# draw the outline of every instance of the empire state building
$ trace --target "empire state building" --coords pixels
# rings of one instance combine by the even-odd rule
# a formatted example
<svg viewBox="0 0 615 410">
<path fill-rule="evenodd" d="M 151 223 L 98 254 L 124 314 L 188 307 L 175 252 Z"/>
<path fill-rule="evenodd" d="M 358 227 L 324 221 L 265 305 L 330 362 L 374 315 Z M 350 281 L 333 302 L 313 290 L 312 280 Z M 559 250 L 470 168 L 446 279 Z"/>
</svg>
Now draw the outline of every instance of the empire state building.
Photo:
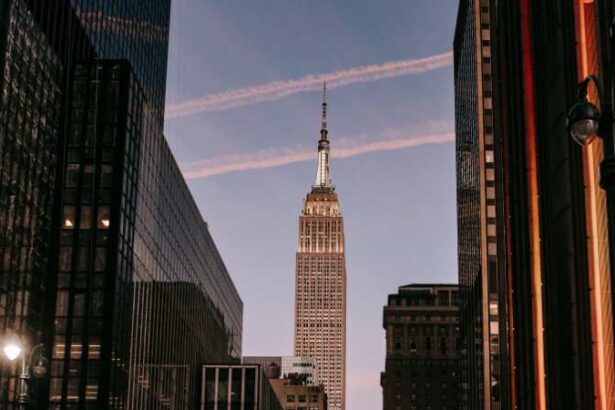
<svg viewBox="0 0 615 410">
<path fill-rule="evenodd" d="M 346 330 L 346 272 L 344 246 L 344 227 L 337 195 L 331 181 L 329 170 L 329 159 L 330 143 L 328 137 L 326 91 L 326 86 L 323 92 L 322 123 L 318 145 L 318 163 L 316 180 L 305 200 L 299 220 L 299 242 L 296 256 L 294 352 L 296 356 L 311 357 L 315 359 L 320 383 L 324 384 L 330 410 L 344 410 L 345 406 Z"/>
</svg>

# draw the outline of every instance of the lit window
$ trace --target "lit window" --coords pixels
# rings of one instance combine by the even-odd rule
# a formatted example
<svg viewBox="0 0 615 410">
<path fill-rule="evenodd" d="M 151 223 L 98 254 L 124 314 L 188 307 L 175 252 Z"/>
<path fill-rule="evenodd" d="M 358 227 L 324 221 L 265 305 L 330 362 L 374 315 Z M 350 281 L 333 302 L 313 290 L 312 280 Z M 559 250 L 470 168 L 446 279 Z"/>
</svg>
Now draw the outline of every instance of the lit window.
<svg viewBox="0 0 615 410">
<path fill-rule="evenodd" d="M 492 237 L 496 236 L 496 225 L 492 224 L 489 224 L 487 227 L 487 235 Z"/>
<path fill-rule="evenodd" d="M 110 208 L 107 206 L 102 206 L 98 208 L 97 228 L 100 229 L 108 229 L 110 225 Z"/>
<path fill-rule="evenodd" d="M 487 169 L 486 172 L 486 177 L 488 181 L 494 181 L 495 179 L 495 173 L 494 169 Z"/>
<path fill-rule="evenodd" d="M 73 206 L 64 206 L 63 213 L 63 229 L 74 229 L 75 225 L 75 207 Z"/>
</svg>

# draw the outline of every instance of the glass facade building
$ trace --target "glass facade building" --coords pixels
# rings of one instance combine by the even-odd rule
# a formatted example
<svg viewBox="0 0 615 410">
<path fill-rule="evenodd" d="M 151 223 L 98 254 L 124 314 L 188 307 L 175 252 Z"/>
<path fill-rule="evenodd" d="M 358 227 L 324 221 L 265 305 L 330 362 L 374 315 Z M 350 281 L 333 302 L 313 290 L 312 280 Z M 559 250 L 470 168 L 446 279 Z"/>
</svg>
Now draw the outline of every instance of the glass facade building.
<svg viewBox="0 0 615 410">
<path fill-rule="evenodd" d="M 455 99 L 458 232 L 458 256 L 460 295 L 462 401 L 467 409 L 508 409 L 508 345 L 505 341 L 508 337 L 508 309 L 505 250 L 506 250 L 503 199 L 501 146 L 495 120 L 496 119 L 492 55 L 492 0 L 465 0 L 460 2 L 454 44 Z"/>
<path fill-rule="evenodd" d="M 2 231 L 0 246 L 0 331 L 16 330 L 28 344 L 44 342 L 50 362 L 50 377 L 31 383 L 38 408 L 194 408 L 197 402 L 200 367 L 204 362 L 241 356 L 242 303 L 161 131 L 163 127 L 170 1 L 4 0 L 0 2 L 0 56 L 2 65 L 0 119 L 0 224 Z M 0 362 L 0 405 L 7 409 L 15 405 L 17 368 Z"/>
<path fill-rule="evenodd" d="M 195 384 L 200 366 L 204 361 L 241 355 L 242 304 L 162 134 L 147 126 L 149 113 L 144 95 L 127 61 L 109 60 L 78 65 L 74 73 L 70 110 L 71 138 L 67 143 L 65 177 L 63 183 L 61 228 L 53 340 L 50 398 L 53 405 L 62 406 L 89 402 L 114 408 L 158 408 L 173 403 L 176 408 L 192 408 L 198 395 Z"/>
<path fill-rule="evenodd" d="M 54 199 L 53 190 L 60 134 L 61 113 L 62 65 L 47 39 L 38 26 L 34 16 L 22 0 L 0 2 L 0 61 L 2 65 L 0 77 L 0 332 L 16 331 L 29 342 L 40 340 L 43 321 L 45 292 L 47 284 L 45 278 L 50 251 L 49 240 Z M 0 407 L 7 408 L 16 397 L 17 369 L 5 361 L 0 361 Z"/>
</svg>

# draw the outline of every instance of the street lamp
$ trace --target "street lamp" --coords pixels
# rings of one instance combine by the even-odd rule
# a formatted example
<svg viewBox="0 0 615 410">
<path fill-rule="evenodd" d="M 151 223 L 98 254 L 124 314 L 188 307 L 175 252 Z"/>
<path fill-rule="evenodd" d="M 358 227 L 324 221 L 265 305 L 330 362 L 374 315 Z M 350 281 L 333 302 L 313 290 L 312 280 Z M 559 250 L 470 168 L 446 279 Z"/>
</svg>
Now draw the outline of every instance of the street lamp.
<svg viewBox="0 0 615 410">
<path fill-rule="evenodd" d="M 582 146 L 590 144 L 597 136 L 601 138 L 603 145 L 603 159 L 600 165 L 600 186 L 605 191 L 607 211 L 608 237 L 611 289 L 611 303 L 615 308 L 615 166 L 614 115 L 612 102 L 614 95 L 613 87 L 614 83 L 615 67 L 612 60 L 615 55 L 615 43 L 614 38 L 615 18 L 611 24 L 609 40 L 611 61 L 606 61 L 605 67 L 609 70 L 605 78 L 604 86 L 596 76 L 592 75 L 585 78 L 578 86 L 577 101 L 570 110 L 567 117 L 567 128 L 573 140 Z M 588 101 L 588 87 L 592 81 L 595 85 L 597 90 L 600 108 Z M 615 330 L 615 315 L 612 315 L 613 325 Z"/>
<path fill-rule="evenodd" d="M 21 409 L 25 409 L 31 400 L 29 393 L 29 383 L 32 376 L 35 378 L 41 378 L 46 375 L 48 368 L 48 361 L 44 356 L 43 352 L 44 348 L 44 344 L 39 344 L 33 347 L 29 353 L 25 349 L 25 345 L 19 336 L 12 334 L 5 336 L 4 345 L 2 349 L 5 356 L 9 361 L 13 362 L 21 356 L 21 372 L 19 378 L 19 389 L 17 401 Z"/>
</svg>

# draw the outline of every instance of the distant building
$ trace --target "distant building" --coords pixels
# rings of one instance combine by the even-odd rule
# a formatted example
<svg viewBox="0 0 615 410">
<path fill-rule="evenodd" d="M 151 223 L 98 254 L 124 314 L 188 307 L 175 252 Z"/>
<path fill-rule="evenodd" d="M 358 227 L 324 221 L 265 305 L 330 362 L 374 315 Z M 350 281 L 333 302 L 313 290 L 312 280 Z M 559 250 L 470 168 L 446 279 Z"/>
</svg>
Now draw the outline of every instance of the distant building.
<svg viewBox="0 0 615 410">
<path fill-rule="evenodd" d="M 323 112 L 321 134 L 318 146 L 318 163 L 316 180 L 305 200 L 299 221 L 299 245 L 296 255 L 294 355 L 315 358 L 320 382 L 324 384 L 332 410 L 345 410 L 346 328 L 346 275 L 344 229 L 338 196 L 332 183 L 329 171 L 329 144 L 326 112 L 327 104 L 323 101 Z"/>
<path fill-rule="evenodd" d="M 309 358 L 293 356 L 289 356 L 287 357 L 282 357 L 281 378 L 286 379 L 295 376 L 303 377 L 307 385 L 318 385 L 319 383 L 316 366 L 316 362 L 313 358 Z"/>
<path fill-rule="evenodd" d="M 261 366 L 257 364 L 223 364 L 221 365 L 205 365 L 202 369 L 201 400 L 200 410 L 240 409 L 245 410 L 284 410 L 275 393 Z"/>
<path fill-rule="evenodd" d="M 271 385 L 278 399 L 283 406 L 284 410 L 327 410 L 327 397 L 325 393 L 323 385 L 308 385 L 304 384 L 304 379 L 299 375 L 294 377 L 279 379 L 274 379 L 270 380 Z"/>
<path fill-rule="evenodd" d="M 293 356 L 245 356 L 241 359 L 243 364 L 259 364 L 270 378 L 278 378 L 283 379 L 298 376 L 304 380 L 307 385 L 315 385 L 319 384 L 316 367 L 316 361 L 312 358 Z M 273 374 L 269 375 L 270 371 Z"/>
<path fill-rule="evenodd" d="M 260 365 L 264 372 L 267 378 L 272 379 L 276 379 L 281 377 L 282 357 L 278 356 L 244 356 L 241 360 L 241 364 L 256 364 Z"/>
<path fill-rule="evenodd" d="M 383 325 L 386 332 L 386 355 L 385 370 L 380 377 L 383 390 L 383 410 L 412 409 L 458 409 L 460 394 L 457 345 L 459 336 L 457 299 L 458 289 L 457 285 L 427 284 L 411 284 L 399 288 L 399 292 L 388 296 L 388 302 L 384 309 Z"/>
</svg>

